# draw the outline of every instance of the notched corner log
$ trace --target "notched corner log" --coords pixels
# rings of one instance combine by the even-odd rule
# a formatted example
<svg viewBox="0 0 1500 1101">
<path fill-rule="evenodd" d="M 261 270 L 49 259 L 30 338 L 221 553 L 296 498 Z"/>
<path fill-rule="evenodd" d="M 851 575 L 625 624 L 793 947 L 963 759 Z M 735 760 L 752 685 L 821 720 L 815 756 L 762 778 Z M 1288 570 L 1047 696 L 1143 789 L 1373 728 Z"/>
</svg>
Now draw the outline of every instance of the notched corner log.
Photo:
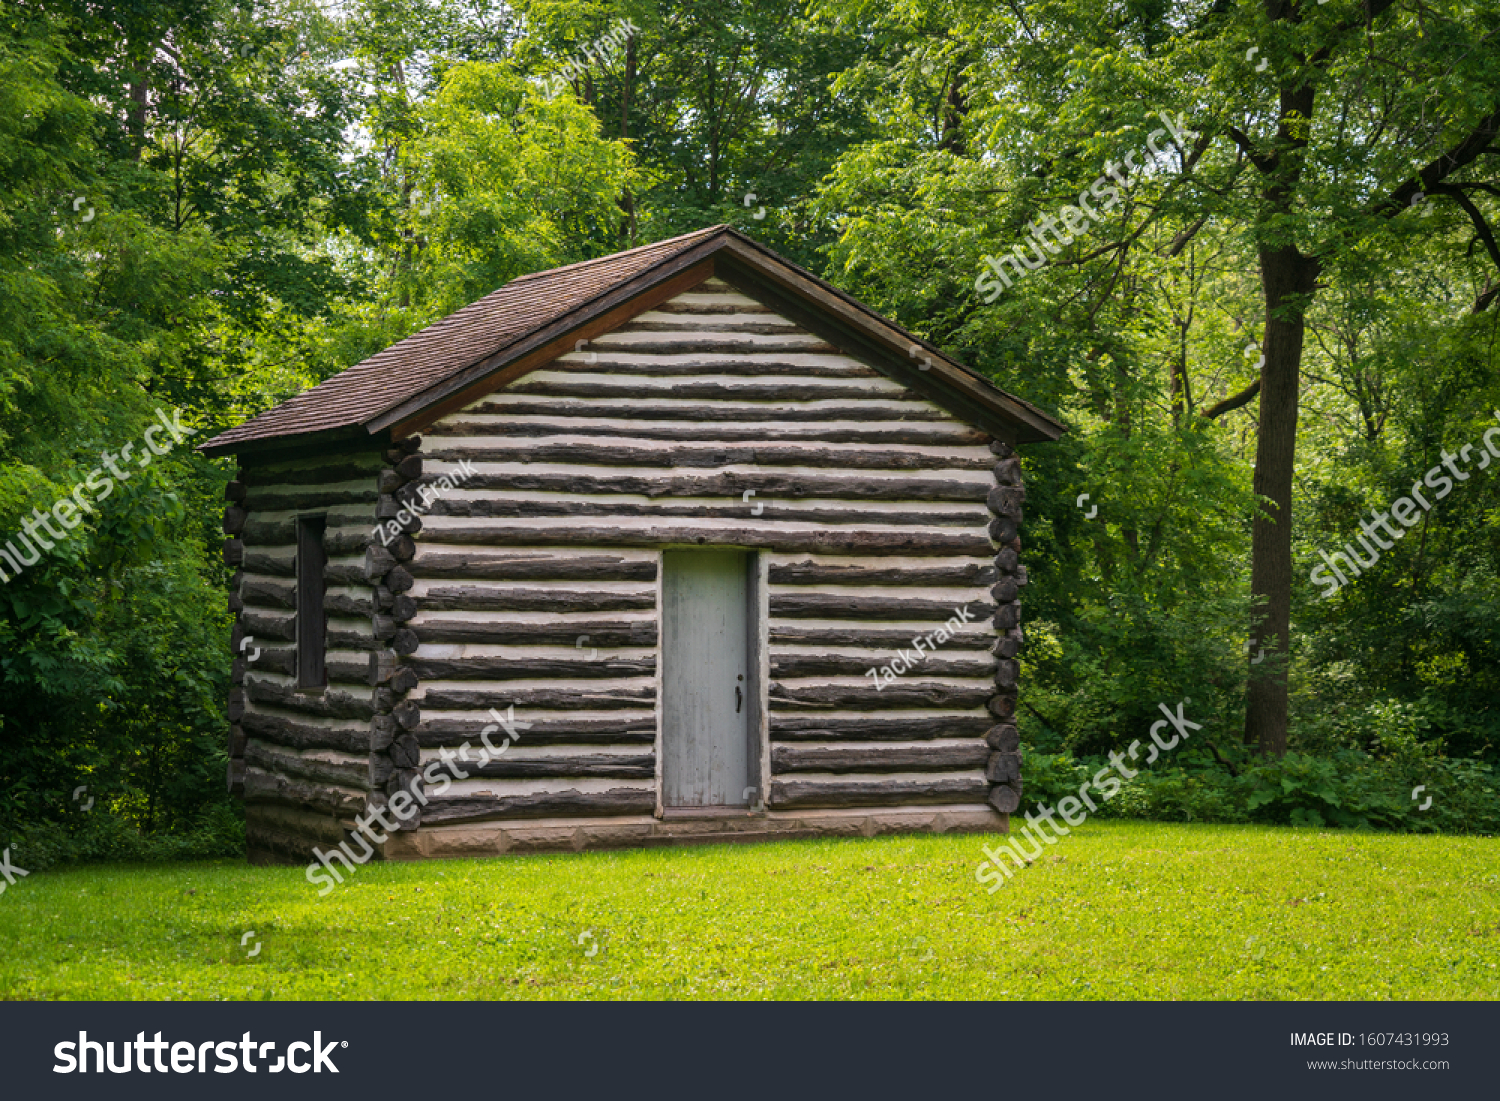
<svg viewBox="0 0 1500 1101">
<path fill-rule="evenodd" d="M 988 759 L 985 771 L 986 778 L 993 783 L 1008 783 L 1020 780 L 1021 761 L 1019 752 L 992 752 Z"/>
<path fill-rule="evenodd" d="M 413 587 L 414 579 L 411 573 L 402 566 L 394 564 L 385 576 L 385 586 L 394 594 L 404 593 Z"/>
<path fill-rule="evenodd" d="M 364 573 L 367 580 L 373 582 L 389 573 L 396 565 L 396 559 L 385 547 L 373 545 L 366 547 L 365 556 Z"/>
<path fill-rule="evenodd" d="M 417 703 L 407 700 L 397 705 L 393 710 L 392 714 L 401 728 L 407 731 L 415 730 L 421 722 L 421 713 Z"/>
<path fill-rule="evenodd" d="M 376 715 L 371 721 L 370 728 L 370 751 L 374 753 L 386 751 L 394 740 L 397 733 L 397 724 L 395 718 L 388 714 Z"/>
<path fill-rule="evenodd" d="M 420 764 L 420 748 L 416 737 L 410 734 L 402 734 L 393 740 L 390 750 L 390 758 L 395 767 L 399 769 L 417 769 Z"/>
<path fill-rule="evenodd" d="M 995 463 L 992 468 L 993 476 L 998 484 L 1004 486 L 1020 486 L 1022 482 L 1022 475 L 1019 460 L 1015 458 L 1006 458 Z"/>
<path fill-rule="evenodd" d="M 1023 516 L 1024 490 L 1018 487 L 996 485 L 990 488 L 987 494 L 986 503 L 989 510 L 1000 518 L 1008 518 L 1019 524 Z"/>
<path fill-rule="evenodd" d="M 998 692 L 989 699 L 986 706 L 990 714 L 1003 722 L 1009 721 L 1014 717 L 1016 702 L 1016 694 L 1014 690 Z"/>
<path fill-rule="evenodd" d="M 1018 526 L 1015 520 L 1006 516 L 998 516 L 989 523 L 988 530 L 989 538 L 994 542 L 1003 546 L 1012 542 L 1018 536 Z"/>
<path fill-rule="evenodd" d="M 387 792 L 393 797 L 404 790 L 411 798 L 410 817 L 404 820 L 398 815 L 392 815 L 396 820 L 397 830 L 412 831 L 420 827 L 422 804 L 417 795 L 425 790 L 420 772 L 415 769 L 398 769 L 386 786 Z"/>
<path fill-rule="evenodd" d="M 390 680 L 398 668 L 397 656 L 393 651 L 386 649 L 376 649 L 369 652 L 369 685 L 375 687 Z"/>
<path fill-rule="evenodd" d="M 1016 660 L 1002 659 L 997 664 L 993 679 L 996 687 L 1002 690 L 1012 690 L 1016 688 L 1018 680 L 1019 664 Z"/>
<path fill-rule="evenodd" d="M 998 752 L 1016 752 L 1019 747 L 1019 735 L 1018 728 L 1009 722 L 991 727 L 985 734 L 985 743 L 989 748 Z"/>
<path fill-rule="evenodd" d="M 222 531 L 227 535 L 238 535 L 243 531 L 245 523 L 248 517 L 248 513 L 246 509 L 235 504 L 225 509 L 222 521 Z"/>
<path fill-rule="evenodd" d="M 231 480 L 225 486 L 224 497 L 225 501 L 240 502 L 246 500 L 247 490 L 244 482 L 237 480 Z"/>
<path fill-rule="evenodd" d="M 223 563 L 227 566 L 238 567 L 243 564 L 245 555 L 244 543 L 238 538 L 226 539 L 223 547 L 222 556 Z"/>
<path fill-rule="evenodd" d="M 244 794 L 246 769 L 245 761 L 241 758 L 231 758 L 228 763 L 226 774 L 226 786 L 229 794 L 238 796 Z"/>
<path fill-rule="evenodd" d="M 405 693 L 410 691 L 418 685 L 418 676 L 410 667 L 402 666 L 390 677 L 390 685 L 393 691 L 400 693 Z"/>
<path fill-rule="evenodd" d="M 998 658 L 1010 659 L 1016 657 L 1024 640 L 1020 628 L 1015 628 L 999 638 L 991 648 L 991 653 Z"/>
<path fill-rule="evenodd" d="M 991 788 L 988 798 L 989 804 L 1001 813 L 1009 815 L 1015 812 L 1020 806 L 1023 785 L 1019 779 L 1005 784 L 997 784 Z"/>
<path fill-rule="evenodd" d="M 387 753 L 372 751 L 369 756 L 369 782 L 372 788 L 379 788 L 385 786 L 391 779 L 395 772 L 393 760 Z"/>
<path fill-rule="evenodd" d="M 996 439 L 992 439 L 989 445 L 990 452 L 1003 459 L 1013 457 L 1015 453 L 1014 448 L 1009 444 L 1002 440 Z"/>
<path fill-rule="evenodd" d="M 419 513 L 415 506 L 416 501 L 400 494 L 381 496 L 377 504 L 376 515 L 384 531 L 388 532 L 394 527 L 396 531 L 404 533 L 414 533 L 422 530 L 422 521 Z"/>
</svg>

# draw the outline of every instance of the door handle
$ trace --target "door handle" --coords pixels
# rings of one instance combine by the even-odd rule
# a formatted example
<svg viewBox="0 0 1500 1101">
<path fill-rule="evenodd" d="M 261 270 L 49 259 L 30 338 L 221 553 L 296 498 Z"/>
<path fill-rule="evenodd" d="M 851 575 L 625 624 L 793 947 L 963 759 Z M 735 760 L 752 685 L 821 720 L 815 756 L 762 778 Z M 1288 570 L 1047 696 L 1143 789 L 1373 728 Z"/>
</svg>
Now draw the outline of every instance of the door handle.
<svg viewBox="0 0 1500 1101">
<path fill-rule="evenodd" d="M 740 714 L 743 701 L 743 696 L 742 689 L 737 685 L 735 689 L 736 699 L 736 714 Z"/>
</svg>

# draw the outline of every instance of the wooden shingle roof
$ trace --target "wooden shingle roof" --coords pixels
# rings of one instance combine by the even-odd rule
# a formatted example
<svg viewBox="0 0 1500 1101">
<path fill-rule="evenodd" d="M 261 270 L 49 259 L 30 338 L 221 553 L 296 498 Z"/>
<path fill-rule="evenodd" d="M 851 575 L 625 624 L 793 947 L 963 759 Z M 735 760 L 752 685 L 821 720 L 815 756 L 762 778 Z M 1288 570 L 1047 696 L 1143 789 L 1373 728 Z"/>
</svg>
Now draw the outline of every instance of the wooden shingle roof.
<svg viewBox="0 0 1500 1101">
<path fill-rule="evenodd" d="M 711 275 L 719 276 L 933 400 L 966 421 L 1015 443 L 1058 438 L 1065 428 L 1041 410 L 1007 393 L 819 279 L 729 227 L 717 226 L 607 256 L 521 277 L 354 366 L 199 446 L 208 455 L 272 451 L 317 444 L 407 435 L 485 390 L 496 388 L 572 348 L 578 338 L 590 339 Z"/>
</svg>

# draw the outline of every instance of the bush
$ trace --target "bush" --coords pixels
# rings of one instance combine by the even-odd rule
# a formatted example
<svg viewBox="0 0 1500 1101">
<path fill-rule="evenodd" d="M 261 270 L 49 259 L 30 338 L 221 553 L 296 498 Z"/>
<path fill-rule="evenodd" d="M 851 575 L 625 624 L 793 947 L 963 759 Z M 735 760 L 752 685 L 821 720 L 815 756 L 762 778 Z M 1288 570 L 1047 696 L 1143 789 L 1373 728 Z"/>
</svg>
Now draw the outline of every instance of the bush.
<svg viewBox="0 0 1500 1101">
<path fill-rule="evenodd" d="M 1171 821 L 1242 823 L 1250 820 L 1232 776 L 1225 769 L 1203 769 L 1193 770 L 1175 766 L 1160 770 L 1142 770 L 1134 779 L 1123 782 L 1121 792 L 1107 805 L 1110 817 Z"/>
<path fill-rule="evenodd" d="M 1025 752 L 1022 767 L 1024 798 L 1022 808 L 1023 813 L 1043 804 L 1055 806 L 1062 797 L 1075 794 L 1091 774 L 1085 764 L 1078 761 L 1068 752 L 1055 753 Z"/>
<path fill-rule="evenodd" d="M 1099 816 L 1150 820 L 1326 826 L 1411 832 L 1500 834 L 1500 775 L 1483 761 L 1430 756 L 1407 741 L 1382 758 L 1348 748 L 1323 757 L 1291 752 L 1278 760 L 1227 756 L 1223 762 L 1200 758 L 1157 768 L 1141 768 L 1109 802 L 1100 802 Z M 1080 761 L 1067 754 L 1030 753 L 1023 766 L 1027 812 L 1071 794 L 1108 761 Z"/>
<path fill-rule="evenodd" d="M 115 814 L 84 813 L 71 822 L 45 821 L 11 834 L 0 844 L 11 849 L 11 863 L 33 873 L 60 865 L 81 863 L 177 861 L 242 856 L 244 852 L 244 822 L 236 807 L 221 803 L 210 806 L 187 831 L 173 834 L 146 834 Z"/>
</svg>

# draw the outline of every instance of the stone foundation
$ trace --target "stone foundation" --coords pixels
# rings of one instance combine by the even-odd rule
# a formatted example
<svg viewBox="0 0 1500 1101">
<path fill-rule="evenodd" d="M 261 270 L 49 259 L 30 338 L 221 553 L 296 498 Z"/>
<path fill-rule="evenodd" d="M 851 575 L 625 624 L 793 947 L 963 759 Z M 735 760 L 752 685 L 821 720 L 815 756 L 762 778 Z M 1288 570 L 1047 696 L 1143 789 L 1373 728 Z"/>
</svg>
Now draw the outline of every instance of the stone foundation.
<svg viewBox="0 0 1500 1101">
<path fill-rule="evenodd" d="M 761 842 L 821 837 L 868 837 L 897 833 L 1008 833 L 1008 817 L 985 805 L 880 809 L 869 808 L 747 813 L 662 819 L 646 816 L 591 819 L 504 820 L 437 826 L 424 826 L 415 831 L 391 835 L 383 850 L 386 859 L 409 860 L 429 858 L 470 857 L 608 849 Z"/>
</svg>

